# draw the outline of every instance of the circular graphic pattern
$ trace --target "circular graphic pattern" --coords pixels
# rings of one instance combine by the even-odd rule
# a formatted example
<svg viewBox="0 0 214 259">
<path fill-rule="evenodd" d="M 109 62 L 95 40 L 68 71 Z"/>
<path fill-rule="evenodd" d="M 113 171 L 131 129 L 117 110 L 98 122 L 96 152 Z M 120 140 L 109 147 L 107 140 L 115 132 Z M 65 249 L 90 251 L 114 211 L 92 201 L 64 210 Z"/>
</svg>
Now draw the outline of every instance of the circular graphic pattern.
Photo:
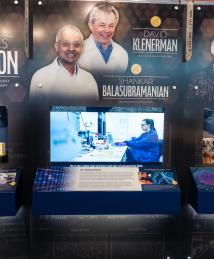
<svg viewBox="0 0 214 259">
<path fill-rule="evenodd" d="M 203 172 L 203 173 L 197 175 L 197 178 L 199 182 L 204 184 L 213 186 L 214 184 L 214 174 L 212 173 L 207 172 Z"/>
<path fill-rule="evenodd" d="M 159 27 L 161 24 L 161 18 L 158 16 L 153 16 L 150 21 L 152 26 L 155 27 Z"/>
<path fill-rule="evenodd" d="M 142 69 L 141 65 L 139 64 L 133 64 L 131 68 L 131 70 L 132 74 L 137 75 L 139 75 L 141 73 Z"/>
</svg>

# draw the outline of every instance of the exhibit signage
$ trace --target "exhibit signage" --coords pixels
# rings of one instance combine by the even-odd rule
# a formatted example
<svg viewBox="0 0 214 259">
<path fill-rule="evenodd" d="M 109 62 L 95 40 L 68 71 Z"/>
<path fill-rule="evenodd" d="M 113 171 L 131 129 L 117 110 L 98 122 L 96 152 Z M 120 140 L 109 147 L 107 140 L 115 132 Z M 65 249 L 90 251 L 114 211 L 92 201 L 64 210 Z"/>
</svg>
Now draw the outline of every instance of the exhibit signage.
<svg viewBox="0 0 214 259">
<path fill-rule="evenodd" d="M 137 100 L 144 103 L 156 103 L 157 101 L 162 103 L 175 102 L 182 90 L 180 86 L 178 70 L 177 69 L 182 62 L 182 52 L 181 25 L 180 20 L 181 10 L 174 10 L 174 18 L 169 18 L 163 7 L 157 15 L 149 9 L 149 5 L 140 3 L 132 3 L 84 1 L 73 1 L 69 3 L 65 1 L 59 4 L 59 15 L 55 15 L 48 9 L 48 18 L 44 27 L 41 22 L 42 18 L 39 13 L 35 13 L 34 26 L 36 43 L 34 49 L 38 58 L 32 61 L 33 67 L 39 67 L 34 72 L 31 82 L 30 91 L 30 100 L 39 102 L 45 98 L 49 104 L 85 104 L 85 102 L 113 105 L 127 100 L 131 104 Z M 73 39 L 69 34 L 69 30 L 78 32 L 84 40 L 83 46 L 72 50 L 75 55 L 72 62 L 79 65 L 80 70 L 76 72 L 76 78 L 81 73 L 81 79 L 76 82 L 74 78 L 69 78 L 67 73 L 61 69 L 56 72 L 57 66 L 62 65 L 66 58 L 69 63 L 69 48 Z M 149 15 L 144 16 L 144 10 L 148 8 Z M 54 17 L 60 21 L 51 24 Z M 72 89 L 68 90 L 71 83 L 73 85 Z M 70 43 L 62 46 L 65 41 Z M 67 53 L 63 54 L 63 47 Z M 50 55 L 41 55 L 46 52 Z"/>
<path fill-rule="evenodd" d="M 11 77 L 12 78 L 18 78 L 19 76 L 18 63 L 18 51 L 11 48 L 12 43 L 15 39 L 14 40 L 14 36 L 10 35 L 0 35 L 0 87 L 3 88 L 7 87 L 9 85 Z"/>
</svg>

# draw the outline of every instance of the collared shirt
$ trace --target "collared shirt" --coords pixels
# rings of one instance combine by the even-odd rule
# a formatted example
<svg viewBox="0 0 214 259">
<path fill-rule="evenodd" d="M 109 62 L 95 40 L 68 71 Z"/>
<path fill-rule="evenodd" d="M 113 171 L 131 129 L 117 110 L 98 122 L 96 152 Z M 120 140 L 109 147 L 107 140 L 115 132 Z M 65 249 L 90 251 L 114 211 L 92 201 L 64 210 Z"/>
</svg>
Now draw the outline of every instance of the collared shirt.
<svg viewBox="0 0 214 259">
<path fill-rule="evenodd" d="M 105 61 L 101 53 L 94 40 L 94 38 L 92 34 L 84 41 L 84 49 L 78 61 L 78 63 L 80 67 L 90 72 L 94 75 L 96 76 L 101 75 L 121 75 L 125 73 L 128 65 L 128 55 L 127 51 L 113 40 L 111 40 L 112 47 L 112 51 L 110 55 L 107 64 Z"/>
<path fill-rule="evenodd" d="M 105 61 L 105 63 L 107 63 L 109 59 L 113 49 L 113 46 L 111 42 L 106 50 L 101 46 L 101 44 L 95 41 L 96 45 L 103 57 Z"/>
<path fill-rule="evenodd" d="M 75 67 L 75 71 L 72 76 L 67 69 L 63 66 L 57 57 L 53 62 L 35 72 L 33 76 L 31 81 L 30 92 L 30 97 L 32 101 L 44 102 L 58 105 L 61 104 L 77 103 L 77 104 L 94 102 L 99 100 L 98 87 L 93 75 L 83 69 L 77 65 Z"/>
<path fill-rule="evenodd" d="M 76 65 L 75 64 L 74 73 L 72 74 L 77 75 L 78 71 L 78 66 Z M 57 62 L 60 67 L 63 66 L 64 67 L 59 58 L 58 56 L 57 58 Z"/>
</svg>

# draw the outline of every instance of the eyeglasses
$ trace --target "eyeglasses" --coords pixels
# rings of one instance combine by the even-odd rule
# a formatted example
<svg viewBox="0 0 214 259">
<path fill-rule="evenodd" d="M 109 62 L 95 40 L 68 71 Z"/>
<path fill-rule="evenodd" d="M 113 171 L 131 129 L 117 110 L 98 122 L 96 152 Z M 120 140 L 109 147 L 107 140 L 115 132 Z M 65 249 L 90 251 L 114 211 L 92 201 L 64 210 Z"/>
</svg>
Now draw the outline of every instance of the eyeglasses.
<svg viewBox="0 0 214 259">
<path fill-rule="evenodd" d="M 69 41 L 65 41 L 59 40 L 58 43 L 60 43 L 62 46 L 66 48 L 70 48 L 72 46 L 74 48 L 78 48 L 82 46 L 82 43 L 78 41 L 71 42 Z"/>
<path fill-rule="evenodd" d="M 141 126 L 147 126 L 149 124 L 141 124 Z"/>
</svg>

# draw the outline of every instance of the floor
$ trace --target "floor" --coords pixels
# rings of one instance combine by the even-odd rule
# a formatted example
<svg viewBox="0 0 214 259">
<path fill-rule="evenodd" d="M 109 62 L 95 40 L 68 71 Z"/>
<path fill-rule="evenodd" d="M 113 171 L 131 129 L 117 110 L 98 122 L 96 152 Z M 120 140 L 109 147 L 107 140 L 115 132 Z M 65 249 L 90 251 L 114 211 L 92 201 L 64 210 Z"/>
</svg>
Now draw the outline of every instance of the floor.
<svg viewBox="0 0 214 259">
<path fill-rule="evenodd" d="M 0 259 L 24 259 L 28 258 L 39 259 L 127 259 L 140 259 L 144 258 L 149 259 L 189 259 L 193 258 L 202 259 L 214 259 L 214 215 L 198 215 L 190 206 L 186 206 L 179 217 L 167 215 L 143 215 L 75 216 L 43 216 L 37 217 L 31 216 L 28 209 L 21 208 L 15 217 L 4 217 L 0 218 Z"/>
</svg>

